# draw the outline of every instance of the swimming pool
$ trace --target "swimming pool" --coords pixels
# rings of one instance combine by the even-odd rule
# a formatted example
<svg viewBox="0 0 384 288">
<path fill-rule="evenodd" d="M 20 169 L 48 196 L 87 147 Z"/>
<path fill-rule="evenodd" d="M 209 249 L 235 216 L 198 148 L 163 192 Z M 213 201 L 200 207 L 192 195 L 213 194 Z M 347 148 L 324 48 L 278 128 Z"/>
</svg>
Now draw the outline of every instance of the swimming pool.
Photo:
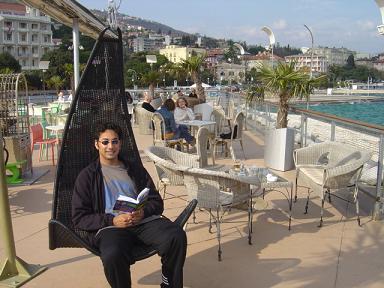
<svg viewBox="0 0 384 288">
<path fill-rule="evenodd" d="M 356 102 L 352 102 L 325 104 L 325 103 L 310 105 L 309 109 L 315 111 L 331 114 L 341 117 L 360 121 L 384 126 L 384 101 L 364 102 Z M 301 104 L 301 108 L 305 108 Z"/>
</svg>

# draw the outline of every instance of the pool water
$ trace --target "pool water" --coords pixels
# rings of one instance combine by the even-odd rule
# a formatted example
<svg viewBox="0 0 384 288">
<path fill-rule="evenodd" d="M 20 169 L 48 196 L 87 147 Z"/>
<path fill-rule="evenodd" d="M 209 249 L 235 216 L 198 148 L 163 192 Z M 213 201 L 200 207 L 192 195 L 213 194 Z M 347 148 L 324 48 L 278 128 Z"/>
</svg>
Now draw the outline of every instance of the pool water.
<svg viewBox="0 0 384 288">
<path fill-rule="evenodd" d="M 384 102 L 345 102 L 347 103 L 324 104 L 320 104 L 310 105 L 310 110 L 331 114 L 341 117 L 360 121 L 384 126 Z"/>
</svg>

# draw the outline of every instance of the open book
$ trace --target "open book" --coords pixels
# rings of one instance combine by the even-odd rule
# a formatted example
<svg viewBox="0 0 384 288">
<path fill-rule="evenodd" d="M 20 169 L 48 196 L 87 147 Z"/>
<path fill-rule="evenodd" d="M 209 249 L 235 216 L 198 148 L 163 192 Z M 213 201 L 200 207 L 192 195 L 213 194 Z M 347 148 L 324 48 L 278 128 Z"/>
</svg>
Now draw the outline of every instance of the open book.
<svg viewBox="0 0 384 288">
<path fill-rule="evenodd" d="M 148 188 L 144 188 L 138 195 L 136 199 L 131 197 L 120 195 L 116 201 L 113 208 L 113 214 L 118 215 L 116 214 L 123 213 L 132 212 L 141 208 L 145 205 L 150 190 Z"/>
</svg>

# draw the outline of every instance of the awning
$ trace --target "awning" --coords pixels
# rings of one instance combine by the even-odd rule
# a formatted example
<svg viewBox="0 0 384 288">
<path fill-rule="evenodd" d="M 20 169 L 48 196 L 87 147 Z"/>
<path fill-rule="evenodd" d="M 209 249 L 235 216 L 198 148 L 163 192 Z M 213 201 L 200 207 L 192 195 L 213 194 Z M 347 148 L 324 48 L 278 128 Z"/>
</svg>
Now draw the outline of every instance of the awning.
<svg viewBox="0 0 384 288">
<path fill-rule="evenodd" d="M 101 31 L 103 31 L 107 26 L 101 21 L 86 8 L 80 4 L 76 1 L 72 0 L 20 0 L 27 5 L 38 9 L 44 13 L 48 15 L 59 22 L 71 28 L 73 24 L 73 18 L 78 18 L 80 32 L 92 38 L 97 39 Z M 117 34 L 113 33 L 112 31 L 108 30 L 105 35 L 112 38 L 118 38 Z"/>
</svg>

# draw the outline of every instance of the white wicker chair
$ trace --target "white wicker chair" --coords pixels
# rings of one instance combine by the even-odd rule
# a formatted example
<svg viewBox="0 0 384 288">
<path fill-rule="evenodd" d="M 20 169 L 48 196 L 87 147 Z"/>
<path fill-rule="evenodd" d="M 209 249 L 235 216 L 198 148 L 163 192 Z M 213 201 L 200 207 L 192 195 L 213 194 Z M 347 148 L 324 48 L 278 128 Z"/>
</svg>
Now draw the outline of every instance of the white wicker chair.
<svg viewBox="0 0 384 288">
<path fill-rule="evenodd" d="M 151 135 L 153 132 L 151 118 L 152 120 L 153 113 L 145 109 L 140 106 L 136 106 L 134 111 L 139 128 L 139 133 L 142 134 L 147 135 Z"/>
<path fill-rule="evenodd" d="M 198 201 L 199 208 L 206 209 L 209 213 L 210 219 L 209 229 L 211 233 L 212 223 L 212 218 L 217 229 L 216 233 L 218 242 L 218 259 L 220 262 L 222 258 L 221 239 L 221 231 L 220 226 L 223 215 L 231 207 L 247 203 L 248 207 L 247 211 L 248 215 L 248 243 L 252 245 L 252 211 L 250 205 L 250 181 L 249 177 L 245 177 L 233 176 L 227 173 L 220 171 L 216 171 L 198 168 L 193 168 L 189 169 L 186 169 L 182 172 L 184 177 L 184 184 L 188 193 L 189 200 L 197 199 Z"/>
<path fill-rule="evenodd" d="M 213 142 L 213 158 L 215 158 L 217 144 L 224 144 L 226 153 L 227 155 L 228 147 L 228 143 L 230 148 L 230 149 L 234 151 L 233 146 L 234 142 L 239 142 L 241 146 L 243 154 L 243 158 L 246 159 L 242 140 L 244 123 L 245 117 L 243 113 L 244 112 L 239 112 L 236 116 L 233 124 L 231 130 L 231 135 L 230 139 L 225 139 L 218 137 L 217 136 Z M 236 126 L 237 126 L 236 131 L 236 135 L 234 135 Z"/>
<path fill-rule="evenodd" d="M 199 157 L 195 155 L 184 153 L 168 147 L 150 146 L 145 152 L 149 158 L 153 161 L 156 169 L 156 173 L 158 178 L 158 189 L 163 192 L 163 199 L 165 199 L 166 191 L 168 185 L 175 186 L 180 186 L 184 185 L 183 177 L 181 173 L 176 169 L 169 169 L 170 163 L 177 165 L 175 166 L 194 167 L 199 167 Z"/>
<path fill-rule="evenodd" d="M 154 112 L 156 113 L 152 113 L 152 121 L 154 130 L 153 131 L 153 145 L 155 146 L 159 145 L 165 147 L 170 147 L 174 148 L 178 145 L 182 151 L 183 147 L 184 141 L 182 138 L 176 139 L 165 139 L 164 133 L 165 129 L 165 122 L 163 117 L 160 113 Z"/>
<path fill-rule="evenodd" d="M 319 227 L 321 227 L 323 222 L 323 211 L 326 193 L 331 201 L 331 190 L 336 189 L 354 187 L 353 191 L 354 201 L 356 205 L 357 221 L 360 226 L 358 194 L 357 183 L 359 179 L 363 165 L 371 159 L 371 154 L 366 151 L 362 151 L 352 146 L 343 143 L 333 142 L 323 142 L 311 146 L 298 149 L 294 151 L 294 159 L 296 167 L 296 172 L 295 199 L 297 195 L 298 180 L 300 180 L 309 188 L 305 211 L 307 214 L 310 191 L 313 191 L 322 201 Z"/>
</svg>

